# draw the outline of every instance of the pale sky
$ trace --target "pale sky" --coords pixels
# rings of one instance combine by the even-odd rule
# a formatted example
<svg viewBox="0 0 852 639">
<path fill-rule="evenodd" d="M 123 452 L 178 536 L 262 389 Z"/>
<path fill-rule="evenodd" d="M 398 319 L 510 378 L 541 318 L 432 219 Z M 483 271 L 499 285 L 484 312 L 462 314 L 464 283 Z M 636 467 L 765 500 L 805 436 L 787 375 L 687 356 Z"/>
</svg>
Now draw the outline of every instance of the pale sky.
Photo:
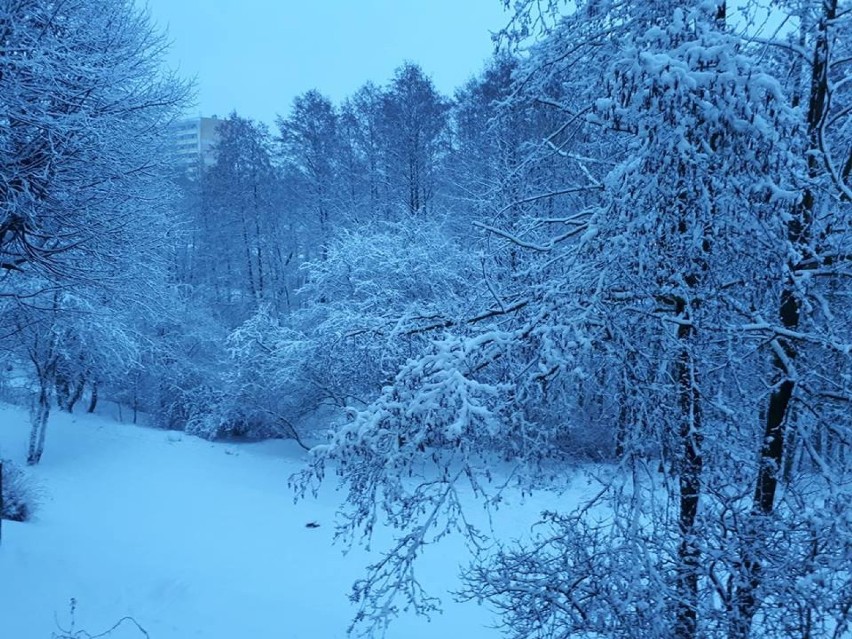
<svg viewBox="0 0 852 639">
<path fill-rule="evenodd" d="M 296 95 L 315 88 L 338 102 L 369 80 L 383 85 L 406 59 L 420 64 L 442 92 L 449 94 L 480 69 L 493 48 L 489 32 L 499 30 L 508 19 L 499 0 L 146 0 L 154 22 L 167 29 L 173 44 L 168 61 L 184 75 L 197 77 L 198 104 L 193 114 L 226 116 L 234 108 L 242 115 L 271 123 L 276 113 L 285 113 Z"/>
</svg>

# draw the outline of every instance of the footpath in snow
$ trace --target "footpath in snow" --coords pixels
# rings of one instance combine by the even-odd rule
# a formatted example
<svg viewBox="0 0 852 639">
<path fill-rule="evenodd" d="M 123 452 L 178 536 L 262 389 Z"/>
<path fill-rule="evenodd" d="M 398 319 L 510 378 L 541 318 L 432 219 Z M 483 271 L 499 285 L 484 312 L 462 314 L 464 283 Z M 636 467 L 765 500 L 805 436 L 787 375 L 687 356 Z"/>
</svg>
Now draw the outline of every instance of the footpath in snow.
<svg viewBox="0 0 852 639">
<path fill-rule="evenodd" d="M 43 461 L 31 473 L 43 493 L 34 521 L 25 523 L 3 522 L 3 539 L 0 548 L 0 639 L 49 639 L 59 623 L 67 627 L 70 598 L 76 599 L 76 627 L 96 634 L 124 616 L 133 616 L 154 639 L 206 638 L 211 639 L 342 639 L 355 610 L 347 599 L 352 584 L 378 555 L 356 548 L 344 555 L 342 546 L 333 544 L 334 514 L 342 496 L 329 485 L 319 498 L 295 503 L 286 481 L 304 460 L 304 453 L 290 442 L 212 443 L 178 433 L 134 426 L 99 417 L 52 414 Z M 430 621 L 407 614 L 392 625 L 387 637 L 405 639 L 452 637 L 487 639 L 499 637 L 491 613 L 475 604 L 456 604 L 446 592 L 458 588 L 458 566 L 468 559 L 462 541 L 451 537 L 426 550 L 419 569 L 423 583 L 443 600 L 445 613 Z M 24 463 L 28 430 L 27 413 L 21 409 L 0 405 L 0 456 Z M 119 639 L 143 636 L 128 626 L 110 636 Z"/>
</svg>

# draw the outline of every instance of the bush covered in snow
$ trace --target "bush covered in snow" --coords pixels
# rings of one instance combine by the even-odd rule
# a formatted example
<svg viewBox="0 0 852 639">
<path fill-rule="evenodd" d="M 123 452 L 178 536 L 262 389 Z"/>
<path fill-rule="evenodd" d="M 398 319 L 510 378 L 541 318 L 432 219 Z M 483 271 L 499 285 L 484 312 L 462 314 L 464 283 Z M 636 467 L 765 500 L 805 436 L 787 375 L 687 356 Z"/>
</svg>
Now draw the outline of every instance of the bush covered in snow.
<svg viewBox="0 0 852 639">
<path fill-rule="evenodd" d="M 14 463 L 7 460 L 0 460 L 2 467 L 2 518 L 14 521 L 26 521 L 30 518 L 36 507 L 38 494 L 34 484 L 21 467 Z"/>
</svg>

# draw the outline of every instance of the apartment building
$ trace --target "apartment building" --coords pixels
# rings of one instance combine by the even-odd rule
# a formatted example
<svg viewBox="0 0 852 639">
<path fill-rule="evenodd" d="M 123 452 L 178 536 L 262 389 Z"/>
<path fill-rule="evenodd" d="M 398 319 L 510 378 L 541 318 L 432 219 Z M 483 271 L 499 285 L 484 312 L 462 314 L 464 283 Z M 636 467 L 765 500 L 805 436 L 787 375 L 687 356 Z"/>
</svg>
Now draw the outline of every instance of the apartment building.
<svg viewBox="0 0 852 639">
<path fill-rule="evenodd" d="M 185 119 L 175 123 L 174 128 L 175 151 L 178 164 L 192 174 L 196 174 L 201 166 L 210 166 L 215 163 L 215 146 L 219 139 L 218 130 L 221 120 L 215 117 L 198 117 Z"/>
</svg>

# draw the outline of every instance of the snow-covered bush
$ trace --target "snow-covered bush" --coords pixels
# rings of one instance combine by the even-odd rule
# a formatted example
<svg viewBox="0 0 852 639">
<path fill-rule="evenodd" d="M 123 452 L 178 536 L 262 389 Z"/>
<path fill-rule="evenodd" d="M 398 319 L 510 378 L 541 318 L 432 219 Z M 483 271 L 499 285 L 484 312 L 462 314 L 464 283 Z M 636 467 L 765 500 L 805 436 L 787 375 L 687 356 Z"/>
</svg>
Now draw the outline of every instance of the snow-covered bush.
<svg viewBox="0 0 852 639">
<path fill-rule="evenodd" d="M 26 521 L 31 517 L 38 503 L 38 492 L 32 480 L 28 477 L 23 469 L 15 463 L 8 460 L 0 460 L 2 467 L 2 514 L 2 519 L 17 521 Z"/>
<path fill-rule="evenodd" d="M 356 231 L 341 232 L 330 244 L 325 258 L 305 266 L 308 282 L 301 292 L 306 307 L 290 316 L 281 319 L 264 307 L 230 334 L 227 343 L 231 358 L 227 379 L 230 421 L 250 429 L 250 434 L 291 432 L 290 421 L 297 422 L 322 406 L 362 406 L 375 398 L 404 362 L 427 345 L 431 337 L 450 326 L 465 325 L 479 296 L 476 258 L 458 240 L 447 234 L 439 222 L 412 220 L 405 224 L 379 224 Z"/>
</svg>

